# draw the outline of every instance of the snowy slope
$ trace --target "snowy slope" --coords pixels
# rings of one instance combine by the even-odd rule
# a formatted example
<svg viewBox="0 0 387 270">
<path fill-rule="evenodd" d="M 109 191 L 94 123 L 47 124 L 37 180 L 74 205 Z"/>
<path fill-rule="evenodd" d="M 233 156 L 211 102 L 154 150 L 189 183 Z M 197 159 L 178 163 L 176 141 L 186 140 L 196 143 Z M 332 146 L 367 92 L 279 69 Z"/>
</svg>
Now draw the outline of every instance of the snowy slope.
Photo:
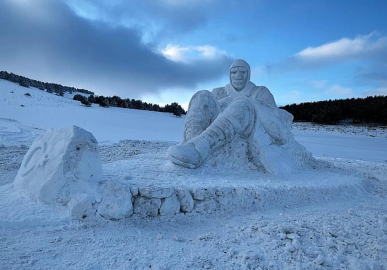
<svg viewBox="0 0 387 270">
<path fill-rule="evenodd" d="M 27 88 L 21 87 L 17 84 L 0 79 L 0 118 L 4 118 L 16 120 L 26 125 L 42 129 L 64 127 L 76 125 L 93 133 L 99 142 L 116 141 L 124 139 L 129 139 L 159 141 L 180 141 L 182 138 L 182 132 L 172 132 L 182 129 L 184 122 L 184 118 L 178 118 L 168 113 L 163 113 L 110 107 L 106 108 L 100 107 L 94 104 L 92 107 L 85 107 L 78 101 L 72 100 L 71 94 L 64 97 L 53 95 L 34 88 Z M 30 93 L 30 97 L 24 95 Z"/>
<path fill-rule="evenodd" d="M 0 241 L 0 269 L 387 269 L 387 141 L 385 129 L 371 130 L 353 127 L 329 129 L 305 124 L 296 124 L 293 128 L 296 138 L 323 162 L 329 162 L 329 167 L 317 172 L 311 171 L 293 175 L 286 179 L 278 179 L 267 176 L 259 176 L 260 185 L 271 197 L 271 205 L 260 210 L 244 209 L 220 212 L 209 215 L 195 213 L 149 219 L 136 217 L 114 222 L 100 219 L 83 222 L 71 221 L 65 208 L 49 206 L 30 201 L 14 193 L 10 184 L 15 176 L 22 159 L 33 139 L 47 129 L 75 124 L 92 132 L 102 144 L 101 149 L 105 179 L 133 181 L 142 176 L 154 185 L 158 185 L 161 173 L 169 184 L 178 181 L 187 185 L 230 186 L 236 189 L 245 187 L 247 180 L 255 176 L 238 172 L 237 177 L 227 178 L 233 172 L 218 172 L 224 178 L 218 179 L 207 170 L 192 172 L 183 169 L 167 175 L 168 165 L 161 165 L 163 155 L 172 142 L 180 141 L 184 122 L 184 118 L 177 118 L 169 114 L 114 108 L 84 107 L 69 97 L 60 97 L 34 89 L 28 89 L 6 81 L 0 80 Z M 335 197 L 330 186 L 340 182 L 342 191 L 334 190 L 339 195 Z M 295 187 L 299 187 L 298 196 L 292 196 Z M 308 194 L 317 194 L 308 199 Z M 24 96 L 27 91 L 32 97 Z"/>
</svg>

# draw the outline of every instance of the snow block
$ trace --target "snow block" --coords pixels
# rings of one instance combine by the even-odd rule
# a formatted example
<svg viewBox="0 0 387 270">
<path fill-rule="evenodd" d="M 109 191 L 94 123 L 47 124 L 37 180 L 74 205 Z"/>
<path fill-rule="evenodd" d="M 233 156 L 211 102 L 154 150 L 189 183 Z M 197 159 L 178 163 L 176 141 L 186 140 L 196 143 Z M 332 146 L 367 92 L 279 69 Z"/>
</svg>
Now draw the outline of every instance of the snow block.
<svg viewBox="0 0 387 270">
<path fill-rule="evenodd" d="M 191 212 L 193 210 L 194 206 L 194 201 L 191 194 L 189 190 L 180 189 L 182 190 L 177 190 L 176 193 L 177 197 L 180 202 L 180 208 L 182 212 L 187 213 Z"/>
<path fill-rule="evenodd" d="M 210 214 L 216 211 L 217 209 L 217 203 L 215 200 L 211 199 L 207 200 L 195 200 L 194 205 L 194 210 L 198 213 L 206 214 Z"/>
<path fill-rule="evenodd" d="M 23 194 L 36 200 L 51 204 L 67 205 L 74 195 L 84 193 L 97 196 L 96 185 L 102 178 L 102 165 L 97 141 L 91 133 L 76 126 L 71 127 L 47 131 L 35 140 L 23 160 L 13 184 L 14 190 L 22 192 Z"/>
<path fill-rule="evenodd" d="M 139 214 L 142 216 L 147 216 L 154 217 L 158 215 L 161 204 L 161 199 L 157 199 L 157 198 L 150 199 L 143 197 L 136 197 L 134 201 L 134 212 L 135 214 Z"/>
<path fill-rule="evenodd" d="M 161 200 L 160 215 L 173 215 L 179 213 L 180 209 L 180 205 L 179 201 L 176 196 L 174 192 L 171 196 L 167 198 Z"/>
<path fill-rule="evenodd" d="M 193 199 L 200 201 L 208 200 L 213 198 L 213 191 L 209 189 L 205 188 L 194 188 L 193 190 L 192 188 L 192 193 Z"/>
<path fill-rule="evenodd" d="M 106 183 L 103 192 L 103 198 L 98 208 L 98 214 L 104 218 L 112 220 L 117 220 L 122 219 L 129 216 L 133 214 L 132 195 L 129 187 L 119 182 L 110 181 Z"/>
<path fill-rule="evenodd" d="M 95 214 L 95 209 L 93 209 L 93 204 L 95 201 L 95 197 L 84 193 L 82 194 L 76 194 L 70 201 L 67 206 L 68 207 L 70 216 L 75 219 L 80 220 L 84 220 L 88 219 Z"/>
<path fill-rule="evenodd" d="M 144 188 L 139 188 L 139 192 L 141 195 L 142 196 L 148 198 L 157 198 L 161 199 L 162 198 L 166 198 L 172 196 L 174 190 L 173 188 L 169 188 L 151 187 L 146 187 Z"/>
</svg>

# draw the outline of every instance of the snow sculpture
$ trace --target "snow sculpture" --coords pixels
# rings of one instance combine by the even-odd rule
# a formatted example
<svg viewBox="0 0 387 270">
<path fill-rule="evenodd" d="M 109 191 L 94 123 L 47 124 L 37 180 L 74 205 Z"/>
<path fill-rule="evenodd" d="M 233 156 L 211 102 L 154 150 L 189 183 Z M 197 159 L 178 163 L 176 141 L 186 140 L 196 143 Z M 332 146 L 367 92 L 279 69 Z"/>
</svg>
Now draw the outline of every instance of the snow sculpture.
<svg viewBox="0 0 387 270">
<path fill-rule="evenodd" d="M 311 166 L 315 165 L 315 160 L 305 148 L 296 142 L 290 130 L 293 117 L 290 113 L 278 108 L 270 91 L 265 86 L 257 86 L 250 81 L 250 65 L 243 60 L 239 59 L 232 63 L 230 70 L 230 83 L 224 87 L 216 88 L 211 92 L 205 90 L 197 92 L 191 99 L 186 119 L 183 142 L 168 149 L 167 156 L 174 164 L 189 168 L 196 168 L 202 165 L 209 159 L 217 159 L 217 164 L 226 163 L 231 159 L 233 164 L 239 164 L 235 160 L 240 158 L 240 163 L 252 163 L 257 169 L 274 174 L 289 173 L 296 168 Z M 227 147 L 233 149 L 234 155 L 230 157 L 230 152 Z"/>
<path fill-rule="evenodd" d="M 96 185 L 102 178 L 102 165 L 98 147 L 98 143 L 95 138 L 91 133 L 76 126 L 48 131 L 36 139 L 24 157 L 21 166 L 13 183 L 14 189 L 20 191 L 25 195 L 37 200 L 50 204 L 57 204 L 66 205 L 74 198 L 76 194 L 87 194 L 99 200 L 100 199 L 96 192 Z"/>
</svg>

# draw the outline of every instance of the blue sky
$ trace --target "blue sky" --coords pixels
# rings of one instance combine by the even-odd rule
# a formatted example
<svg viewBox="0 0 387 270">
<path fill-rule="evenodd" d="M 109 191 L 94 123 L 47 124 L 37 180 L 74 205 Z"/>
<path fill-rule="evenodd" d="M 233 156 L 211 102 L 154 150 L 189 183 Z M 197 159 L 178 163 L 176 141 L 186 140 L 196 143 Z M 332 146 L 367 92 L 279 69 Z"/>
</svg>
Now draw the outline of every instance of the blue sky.
<svg viewBox="0 0 387 270">
<path fill-rule="evenodd" d="M 270 89 L 279 105 L 309 101 L 387 94 L 387 1 L 381 0 L 238 0 L 144 0 L 140 1 L 114 0 L 1 0 L 0 5 L 0 70 L 5 70 L 40 80 L 88 89 L 102 95 L 118 95 L 125 98 L 134 98 L 161 104 L 175 102 L 186 105 L 195 91 L 222 86 L 228 83 L 228 67 L 234 59 L 241 58 L 249 62 L 252 68 L 251 80 L 258 85 L 265 85 Z"/>
</svg>

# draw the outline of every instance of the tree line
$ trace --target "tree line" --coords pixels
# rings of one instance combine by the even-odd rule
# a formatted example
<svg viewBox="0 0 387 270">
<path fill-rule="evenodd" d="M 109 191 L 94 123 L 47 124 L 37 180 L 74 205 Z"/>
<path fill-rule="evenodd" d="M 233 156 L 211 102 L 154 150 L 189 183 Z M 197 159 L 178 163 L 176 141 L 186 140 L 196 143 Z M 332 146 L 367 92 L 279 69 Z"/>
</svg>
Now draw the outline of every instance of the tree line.
<svg viewBox="0 0 387 270">
<path fill-rule="evenodd" d="M 93 92 L 88 90 L 65 86 L 53 83 L 42 82 L 4 71 L 0 71 L 0 79 L 2 79 L 17 83 L 21 86 L 29 88 L 30 87 L 34 87 L 43 91 L 47 91 L 49 93 L 54 93 L 58 95 L 63 96 L 65 92 L 72 94 L 73 92 L 77 92 L 89 95 L 88 97 L 78 94 L 74 95 L 73 100 L 79 100 L 84 106 L 91 106 L 92 103 L 98 104 L 103 107 L 117 107 L 152 111 L 173 113 L 174 115 L 179 116 L 186 113 L 184 109 L 176 102 L 162 106 L 133 99 L 123 99 L 117 96 L 110 97 L 100 96 L 95 96 Z"/>
<path fill-rule="evenodd" d="M 333 100 L 299 103 L 301 104 L 293 104 L 279 107 L 293 114 L 295 121 L 303 121 L 330 124 L 348 123 L 357 124 L 365 124 L 369 123 L 380 124 L 387 124 L 387 96 L 369 96 L 365 98 L 357 98 Z"/>
<path fill-rule="evenodd" d="M 84 105 L 88 107 L 92 104 L 97 104 L 102 107 L 116 107 L 134 109 L 143 110 L 172 113 L 177 116 L 181 116 L 182 114 L 186 114 L 185 110 L 176 102 L 162 106 L 155 104 L 144 102 L 140 100 L 125 98 L 127 99 L 123 99 L 118 96 L 107 97 L 103 96 L 99 96 L 91 95 L 87 97 L 83 95 L 77 94 L 72 99 L 80 101 Z"/>
<path fill-rule="evenodd" d="M 63 96 L 64 92 L 69 92 L 70 94 L 74 92 L 78 92 L 88 94 L 94 94 L 94 92 L 84 89 L 80 89 L 72 87 L 64 86 L 63 86 L 59 84 L 43 82 L 18 75 L 4 71 L 0 71 L 0 79 L 8 80 L 8 81 L 12 82 L 17 83 L 21 86 L 29 88 L 30 87 L 34 87 L 38 89 L 43 91 L 45 90 L 49 93 L 55 93 L 55 94 Z"/>
</svg>

